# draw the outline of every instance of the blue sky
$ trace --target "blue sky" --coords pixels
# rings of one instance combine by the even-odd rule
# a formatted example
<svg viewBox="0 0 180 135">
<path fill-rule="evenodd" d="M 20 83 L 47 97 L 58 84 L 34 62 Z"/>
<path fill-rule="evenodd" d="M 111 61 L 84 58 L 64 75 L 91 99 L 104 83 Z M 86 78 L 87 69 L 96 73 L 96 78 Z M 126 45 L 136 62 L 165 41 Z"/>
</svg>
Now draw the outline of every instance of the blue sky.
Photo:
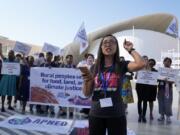
<svg viewBox="0 0 180 135">
<path fill-rule="evenodd" d="M 62 47 L 74 40 L 75 35 L 81 24 L 84 20 L 87 33 L 91 32 L 101 27 L 117 22 L 139 16 L 156 13 L 169 13 L 175 15 L 180 21 L 180 11 L 179 4 L 180 6 L 180 1 L 176 0 L 123 0 L 61 0 L 0 0 L 0 35 L 7 37 L 10 39 L 34 44 L 43 45 L 44 42 L 47 42 L 57 46 Z"/>
</svg>

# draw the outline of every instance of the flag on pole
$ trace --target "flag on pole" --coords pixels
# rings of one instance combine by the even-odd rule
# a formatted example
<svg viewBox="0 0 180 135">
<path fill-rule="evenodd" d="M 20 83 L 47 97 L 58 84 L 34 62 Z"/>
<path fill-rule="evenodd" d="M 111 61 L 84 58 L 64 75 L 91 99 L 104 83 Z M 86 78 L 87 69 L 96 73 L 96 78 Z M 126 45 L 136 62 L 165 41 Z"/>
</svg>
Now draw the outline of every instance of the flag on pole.
<svg viewBox="0 0 180 135">
<path fill-rule="evenodd" d="M 178 33 L 177 22 L 175 18 L 173 18 L 173 19 L 166 30 L 166 34 L 167 33 L 176 37 L 178 37 Z"/>
<path fill-rule="evenodd" d="M 84 52 L 87 48 L 88 46 L 88 42 L 85 28 L 84 23 L 85 22 L 83 22 L 78 31 L 74 39 L 74 42 L 76 42 L 80 44 L 80 54 Z"/>
</svg>

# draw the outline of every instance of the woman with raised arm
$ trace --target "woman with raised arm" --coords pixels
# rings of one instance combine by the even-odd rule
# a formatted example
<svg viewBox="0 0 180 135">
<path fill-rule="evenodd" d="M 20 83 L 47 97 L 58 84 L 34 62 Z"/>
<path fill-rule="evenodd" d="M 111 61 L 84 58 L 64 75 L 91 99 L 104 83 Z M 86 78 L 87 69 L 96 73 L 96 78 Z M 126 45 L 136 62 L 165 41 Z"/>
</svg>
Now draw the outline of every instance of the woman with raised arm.
<svg viewBox="0 0 180 135">
<path fill-rule="evenodd" d="M 92 98 L 92 102 L 89 117 L 89 135 L 105 135 L 107 129 L 108 135 L 127 135 L 127 126 L 125 112 L 124 104 L 121 95 L 121 83 L 123 77 L 127 71 L 136 71 L 144 67 L 144 62 L 138 52 L 133 48 L 133 44 L 129 41 L 124 40 L 124 47 L 134 59 L 134 62 L 128 62 L 126 61 L 120 62 L 119 55 L 119 49 L 118 42 L 115 36 L 111 35 L 108 35 L 103 37 L 100 43 L 97 60 L 95 64 L 91 69 L 91 71 L 84 67 L 80 67 L 80 68 L 84 82 L 83 85 L 83 92 L 85 96 L 89 96 L 93 95 Z"/>
</svg>

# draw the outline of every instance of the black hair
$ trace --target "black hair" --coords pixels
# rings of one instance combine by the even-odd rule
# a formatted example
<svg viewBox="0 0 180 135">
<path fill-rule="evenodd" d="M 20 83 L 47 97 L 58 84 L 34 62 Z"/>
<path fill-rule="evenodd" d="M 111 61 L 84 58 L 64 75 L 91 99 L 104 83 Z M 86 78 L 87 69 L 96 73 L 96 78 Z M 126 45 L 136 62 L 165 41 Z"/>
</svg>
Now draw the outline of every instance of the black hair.
<svg viewBox="0 0 180 135">
<path fill-rule="evenodd" d="M 163 61 L 163 63 L 168 60 L 170 61 L 170 64 L 172 64 L 172 59 L 168 57 L 165 57 Z"/>
<path fill-rule="evenodd" d="M 105 36 L 104 36 L 101 41 L 99 47 L 98 51 L 97 60 L 95 64 L 94 75 L 98 73 L 99 75 L 100 71 L 101 71 L 103 70 L 105 62 L 104 61 L 104 54 L 102 52 L 102 46 L 103 42 L 106 37 L 113 37 L 117 46 L 117 47 L 116 51 L 114 55 L 113 62 L 115 66 L 115 71 L 116 73 L 120 73 L 120 67 L 119 69 L 120 65 L 119 67 L 120 62 L 119 55 L 119 48 L 118 41 L 116 37 L 110 34 L 109 34 Z"/>
<path fill-rule="evenodd" d="M 148 61 L 152 61 L 154 63 L 153 66 L 157 65 L 156 64 L 156 63 L 155 59 L 151 59 L 153 58 L 149 59 Z"/>
</svg>

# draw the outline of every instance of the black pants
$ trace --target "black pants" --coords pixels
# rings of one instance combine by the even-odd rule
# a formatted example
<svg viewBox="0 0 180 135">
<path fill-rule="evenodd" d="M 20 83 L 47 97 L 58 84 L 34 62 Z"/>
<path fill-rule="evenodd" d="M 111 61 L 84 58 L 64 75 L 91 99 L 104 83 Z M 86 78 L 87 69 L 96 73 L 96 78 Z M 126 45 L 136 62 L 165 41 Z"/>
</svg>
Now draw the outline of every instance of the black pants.
<svg viewBox="0 0 180 135">
<path fill-rule="evenodd" d="M 89 135 L 105 135 L 106 133 L 106 128 L 108 132 L 108 135 L 127 135 L 127 123 L 126 118 L 125 116 L 119 117 L 103 118 L 96 117 L 92 116 L 89 116 Z"/>
</svg>

